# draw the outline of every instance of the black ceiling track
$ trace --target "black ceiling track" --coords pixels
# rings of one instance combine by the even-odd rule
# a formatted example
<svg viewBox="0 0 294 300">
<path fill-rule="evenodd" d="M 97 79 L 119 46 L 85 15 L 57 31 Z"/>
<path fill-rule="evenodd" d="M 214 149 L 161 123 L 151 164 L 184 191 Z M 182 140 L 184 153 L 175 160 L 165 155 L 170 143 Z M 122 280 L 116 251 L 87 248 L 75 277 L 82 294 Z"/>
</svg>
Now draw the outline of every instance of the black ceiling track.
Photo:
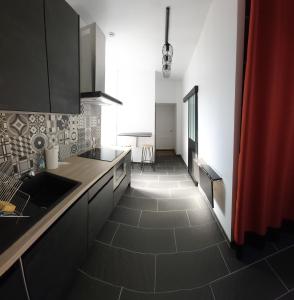
<svg viewBox="0 0 294 300">
<path fill-rule="evenodd" d="M 183 98 L 183 102 L 187 102 L 192 95 L 197 95 L 198 93 L 198 86 L 194 86 L 188 94 Z"/>
<path fill-rule="evenodd" d="M 168 44 L 169 32 L 169 25 L 170 11 L 170 7 L 166 7 L 166 17 L 165 32 L 165 44 Z"/>
</svg>

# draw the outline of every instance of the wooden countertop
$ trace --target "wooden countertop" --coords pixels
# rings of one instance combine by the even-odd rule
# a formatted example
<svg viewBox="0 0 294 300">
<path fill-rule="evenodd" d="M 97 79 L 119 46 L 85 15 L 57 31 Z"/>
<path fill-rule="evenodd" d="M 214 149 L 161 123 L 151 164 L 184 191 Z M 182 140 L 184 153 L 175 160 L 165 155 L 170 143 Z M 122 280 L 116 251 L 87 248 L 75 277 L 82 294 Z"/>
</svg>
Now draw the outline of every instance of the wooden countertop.
<svg viewBox="0 0 294 300">
<path fill-rule="evenodd" d="M 70 158 L 63 163 L 55 170 L 47 170 L 48 172 L 74 180 L 81 182 L 81 184 L 71 193 L 53 208 L 41 219 L 13 244 L 0 255 L 0 277 L 20 258 L 25 251 L 29 249 L 34 242 L 38 240 L 41 235 L 75 202 L 95 183 L 109 171 L 125 156 L 129 153 L 130 148 L 126 147 L 118 149 L 125 151 L 121 155 L 111 162 L 89 159 L 75 156 Z"/>
<path fill-rule="evenodd" d="M 122 136 L 137 137 L 152 137 L 152 132 L 130 132 L 128 133 L 119 133 L 118 136 Z"/>
</svg>

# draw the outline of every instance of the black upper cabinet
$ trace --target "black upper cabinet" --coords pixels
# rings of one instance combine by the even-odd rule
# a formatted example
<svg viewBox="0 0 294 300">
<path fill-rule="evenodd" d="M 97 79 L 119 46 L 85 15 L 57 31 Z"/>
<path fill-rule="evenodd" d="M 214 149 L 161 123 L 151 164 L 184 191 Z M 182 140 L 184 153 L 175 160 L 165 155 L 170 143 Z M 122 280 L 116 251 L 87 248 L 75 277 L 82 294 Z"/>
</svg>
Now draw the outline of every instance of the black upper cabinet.
<svg viewBox="0 0 294 300">
<path fill-rule="evenodd" d="M 1 2 L 0 19 L 0 110 L 65 113 L 80 113 L 79 51 L 79 17 L 69 5 L 63 0 L 28 0 L 22 1 L 10 0 Z"/>
<path fill-rule="evenodd" d="M 50 110 L 47 67 L 44 18 L 44 5 L 43 0 L 30 0 L 22 1 L 11 0 L 7 1 L 1 1 L 0 18 L 0 110 L 11 110 L 26 111 L 47 112 L 51 111 Z"/>
<path fill-rule="evenodd" d="M 51 112 L 60 113 L 71 113 L 75 114 L 80 112 L 80 88 L 79 65 L 79 17 L 73 9 L 63 0 L 45 0 L 45 16 L 46 32 L 47 48 L 48 64 L 51 108 Z"/>
</svg>

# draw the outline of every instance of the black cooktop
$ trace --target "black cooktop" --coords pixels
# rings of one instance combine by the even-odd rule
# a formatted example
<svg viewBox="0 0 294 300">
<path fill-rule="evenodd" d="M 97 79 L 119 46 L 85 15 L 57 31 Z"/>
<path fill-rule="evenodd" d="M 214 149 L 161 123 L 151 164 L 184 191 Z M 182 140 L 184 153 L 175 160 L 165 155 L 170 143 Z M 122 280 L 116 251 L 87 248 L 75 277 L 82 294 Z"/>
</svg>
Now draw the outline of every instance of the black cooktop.
<svg viewBox="0 0 294 300">
<path fill-rule="evenodd" d="M 98 160 L 107 161 L 111 162 L 112 161 L 116 158 L 123 153 L 123 151 L 110 149 L 111 148 L 95 148 L 78 155 L 78 156 L 86 158 Z"/>
</svg>

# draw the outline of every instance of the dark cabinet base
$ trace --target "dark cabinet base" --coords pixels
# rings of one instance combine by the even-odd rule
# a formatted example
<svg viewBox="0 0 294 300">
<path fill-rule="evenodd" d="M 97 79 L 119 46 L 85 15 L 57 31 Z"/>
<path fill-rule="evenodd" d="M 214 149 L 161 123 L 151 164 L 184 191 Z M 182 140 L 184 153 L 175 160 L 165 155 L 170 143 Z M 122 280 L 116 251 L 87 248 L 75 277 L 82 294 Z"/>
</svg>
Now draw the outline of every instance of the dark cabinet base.
<svg viewBox="0 0 294 300">
<path fill-rule="evenodd" d="M 131 180 L 131 152 L 130 152 L 126 155 L 125 159 L 126 165 L 127 163 L 126 170 L 126 175 L 125 177 L 117 188 L 115 189 L 114 194 L 114 207 L 118 204 L 123 195 L 130 184 Z"/>
<path fill-rule="evenodd" d="M 88 197 L 86 195 L 78 201 L 33 245 L 23 257 L 24 268 L 29 292 L 32 300 L 36 299 L 49 300 L 56 299 L 54 300 L 62 299 L 64 294 L 71 284 L 74 277 L 74 273 L 80 265 L 86 254 L 87 240 L 86 234 L 87 222 L 87 209 Z"/>
<path fill-rule="evenodd" d="M 130 184 L 130 176 L 126 175 L 125 177 L 120 184 L 116 189 L 114 192 L 114 207 L 118 204 L 123 195 Z"/>
<path fill-rule="evenodd" d="M 99 192 L 89 201 L 88 210 L 88 247 L 91 248 L 97 236 L 105 223 L 111 214 L 113 209 L 113 178 L 111 178 Z"/>
<path fill-rule="evenodd" d="M 28 300 L 22 275 L 20 263 L 16 262 L 10 269 L 10 270 L 5 273 L 0 279 L 0 299 L 11 300 Z"/>
</svg>

